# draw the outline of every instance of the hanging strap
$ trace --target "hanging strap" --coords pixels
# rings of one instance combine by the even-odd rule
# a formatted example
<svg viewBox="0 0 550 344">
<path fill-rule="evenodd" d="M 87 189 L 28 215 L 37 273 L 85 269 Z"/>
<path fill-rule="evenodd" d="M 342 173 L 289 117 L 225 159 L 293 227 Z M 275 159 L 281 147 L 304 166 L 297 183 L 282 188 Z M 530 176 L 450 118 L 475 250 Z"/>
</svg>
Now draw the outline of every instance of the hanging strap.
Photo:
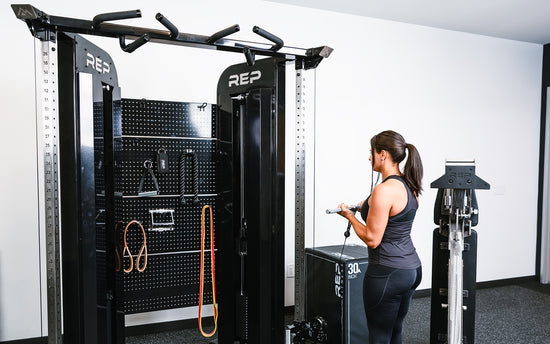
<svg viewBox="0 0 550 344">
<path fill-rule="evenodd" d="M 180 155 L 179 162 L 180 188 L 180 205 L 186 205 L 185 192 L 185 163 L 186 157 L 191 157 L 192 161 L 192 175 L 193 197 L 193 204 L 198 204 L 198 161 L 196 153 L 192 149 L 188 149 Z"/>
<path fill-rule="evenodd" d="M 211 337 L 216 332 L 217 328 L 218 309 L 216 302 L 215 271 L 214 244 L 213 219 L 212 209 L 209 205 L 205 205 L 202 209 L 201 222 L 201 249 L 200 272 L 200 285 L 199 308 L 198 323 L 199 321 L 199 329 L 204 337 Z M 204 333 L 202 326 L 202 313 L 203 297 L 204 289 L 203 291 L 204 277 L 204 248 L 206 232 L 205 231 L 205 211 L 208 207 L 210 214 L 210 252 L 211 260 L 213 304 L 214 316 L 214 322 L 215 326 L 213 331 L 210 333 Z"/>
<path fill-rule="evenodd" d="M 144 168 L 145 168 L 140 181 L 138 192 L 138 197 L 143 197 L 157 195 L 160 193 L 158 182 L 156 177 L 152 169 L 152 161 L 147 159 L 144 163 Z M 142 192 L 142 191 L 144 184 L 145 179 L 148 173 L 149 173 L 154 184 L 156 191 L 150 191 Z"/>
<path fill-rule="evenodd" d="M 131 253 L 127 245 L 126 236 L 128 228 L 133 224 L 137 224 L 141 228 L 143 235 L 143 242 L 136 261 L 136 268 L 139 272 L 143 272 L 146 268 L 147 264 L 147 253 L 146 236 L 145 231 L 142 225 L 138 221 L 134 220 L 129 222 L 125 228 L 124 233 L 124 247 L 123 256 L 127 251 L 130 261 L 130 266 L 128 269 L 124 269 L 124 272 L 128 273 L 132 271 L 134 266 L 133 258 Z M 143 254 L 144 260 L 143 266 L 140 267 L 140 260 Z"/>
</svg>

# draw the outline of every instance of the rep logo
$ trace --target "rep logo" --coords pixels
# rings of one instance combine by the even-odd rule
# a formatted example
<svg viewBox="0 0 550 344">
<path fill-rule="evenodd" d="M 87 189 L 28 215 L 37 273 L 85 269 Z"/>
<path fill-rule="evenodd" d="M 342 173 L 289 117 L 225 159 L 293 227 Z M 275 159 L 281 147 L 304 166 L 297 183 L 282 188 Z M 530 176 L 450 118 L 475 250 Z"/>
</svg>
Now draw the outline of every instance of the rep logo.
<svg viewBox="0 0 550 344">
<path fill-rule="evenodd" d="M 236 86 L 240 86 L 249 84 L 253 84 L 253 83 L 261 78 L 261 72 L 257 70 L 255 71 L 232 75 L 229 76 L 229 87 Z"/>
<path fill-rule="evenodd" d="M 86 63 L 86 67 L 90 66 L 99 73 L 103 73 L 104 74 L 110 73 L 110 67 L 108 63 L 104 61 L 102 61 L 98 56 L 97 58 L 92 55 L 93 54 L 87 53 Z"/>
</svg>

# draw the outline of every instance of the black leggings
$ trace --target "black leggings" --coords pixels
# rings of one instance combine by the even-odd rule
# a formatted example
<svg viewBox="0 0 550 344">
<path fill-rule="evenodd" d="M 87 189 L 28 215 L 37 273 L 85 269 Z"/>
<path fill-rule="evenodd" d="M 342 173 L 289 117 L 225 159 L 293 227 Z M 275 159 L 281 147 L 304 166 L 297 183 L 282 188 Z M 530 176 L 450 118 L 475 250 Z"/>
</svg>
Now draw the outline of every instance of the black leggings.
<svg viewBox="0 0 550 344">
<path fill-rule="evenodd" d="M 409 308 L 410 301 L 415 290 L 418 286 L 422 278 L 422 271 L 421 267 L 414 269 L 397 269 L 379 265 L 369 265 L 365 275 L 363 287 L 363 297 L 369 333 L 369 344 L 402 344 L 402 325 Z"/>
</svg>

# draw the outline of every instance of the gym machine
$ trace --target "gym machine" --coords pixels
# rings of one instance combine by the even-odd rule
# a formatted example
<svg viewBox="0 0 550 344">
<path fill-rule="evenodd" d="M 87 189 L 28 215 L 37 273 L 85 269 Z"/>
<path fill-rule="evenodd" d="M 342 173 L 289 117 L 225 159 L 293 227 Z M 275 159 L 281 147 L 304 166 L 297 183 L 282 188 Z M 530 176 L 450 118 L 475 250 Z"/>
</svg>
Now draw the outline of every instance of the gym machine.
<svg viewBox="0 0 550 344">
<path fill-rule="evenodd" d="M 489 189 L 490 185 L 475 175 L 475 161 L 447 161 L 445 167 L 445 175 L 431 183 L 431 188 L 438 188 L 434 211 L 434 222 L 440 226 L 433 231 L 433 245 L 431 303 L 430 344 L 474 344 L 475 312 L 476 266 L 477 254 L 477 232 L 472 228 L 477 225 L 479 213 L 475 189 Z"/>
<path fill-rule="evenodd" d="M 232 210 L 232 217 L 218 223 L 219 258 L 221 279 L 225 285 L 220 287 L 220 308 L 229 314 L 220 323 L 219 339 L 229 338 L 245 343 L 283 343 L 284 321 L 283 307 L 284 301 L 284 251 L 284 212 L 278 209 L 284 209 L 284 187 L 285 165 L 284 160 L 285 138 L 285 108 L 284 104 L 285 64 L 283 60 L 267 59 L 257 61 L 252 67 L 245 63 L 229 67 L 223 72 L 218 84 L 218 104 L 220 108 L 220 133 L 221 151 L 227 153 L 227 159 L 220 160 L 220 178 L 233 178 L 233 187 L 221 191 L 224 196 L 221 208 Z M 234 76 L 254 78 L 254 83 L 236 83 Z M 233 142 L 232 146 L 224 142 Z M 221 184 L 230 186 L 229 182 Z"/>
<path fill-rule="evenodd" d="M 123 253 L 117 244 L 122 236 L 120 223 L 128 222 L 125 214 L 124 155 L 124 136 L 121 121 L 124 105 L 113 60 L 106 52 L 83 38 L 81 34 L 117 38 L 123 51 L 130 53 L 150 42 L 242 53 L 247 63 L 228 68 L 221 76 L 218 87 L 218 105 L 212 105 L 212 117 L 217 124 L 211 137 L 215 143 L 216 196 L 214 211 L 217 227 L 220 309 L 219 343 L 283 343 L 283 321 L 284 207 L 284 130 L 285 68 L 293 64 L 296 71 L 296 285 L 296 320 L 304 321 L 304 247 L 305 123 L 308 111 L 305 100 L 306 71 L 315 69 L 333 50 L 325 46 L 309 49 L 285 47 L 280 38 L 256 26 L 252 30 L 271 44 L 231 40 L 226 37 L 240 30 L 238 24 L 207 36 L 183 33 L 163 15 L 159 13 L 155 17 L 168 31 L 108 23 L 116 20 L 142 17 L 140 10 L 99 14 L 91 20 L 52 16 L 29 5 L 11 5 L 16 17 L 26 23 L 36 40 L 36 65 L 37 115 L 39 139 L 39 164 L 44 176 L 41 184 L 45 217 L 40 220 L 45 225 L 48 317 L 48 343 L 124 343 L 125 300 L 124 286 L 126 269 L 120 261 L 128 248 L 125 242 Z M 175 197 L 181 205 L 198 203 L 197 153 L 188 149 L 176 158 L 167 154 L 166 147 L 155 147 L 158 156 L 144 159 L 136 172 L 140 181 L 136 199 L 145 201 L 157 197 L 163 190 L 159 186 L 160 174 L 167 173 L 167 161 L 177 161 L 180 171 L 187 170 L 186 165 L 193 165 L 193 178 L 191 182 L 181 179 L 180 194 Z M 174 231 L 174 211 L 170 209 L 151 209 L 151 229 L 156 233 Z M 138 223 L 142 231 L 133 231 L 138 236 L 143 233 L 143 243 L 136 262 L 137 274 L 147 270 L 145 228 L 138 222 L 129 222 L 124 232 L 124 240 L 129 225 Z M 187 197 L 185 192 L 189 183 L 193 186 L 193 198 Z M 269 58 L 256 61 L 256 55 Z M 139 261 L 144 251 L 146 260 Z"/>
</svg>

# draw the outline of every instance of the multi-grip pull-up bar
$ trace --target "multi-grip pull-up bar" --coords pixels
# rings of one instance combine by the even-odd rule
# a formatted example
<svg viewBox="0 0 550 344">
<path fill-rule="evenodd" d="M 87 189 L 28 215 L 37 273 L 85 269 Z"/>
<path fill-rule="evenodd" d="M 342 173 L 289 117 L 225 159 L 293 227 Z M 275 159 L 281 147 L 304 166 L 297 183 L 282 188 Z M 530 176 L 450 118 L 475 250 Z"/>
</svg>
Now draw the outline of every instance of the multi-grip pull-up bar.
<svg viewBox="0 0 550 344">
<path fill-rule="evenodd" d="M 136 10 L 106 13 L 97 15 L 91 20 L 62 17 L 49 15 L 28 4 L 21 5 L 16 4 L 11 6 L 15 13 L 16 17 L 26 22 L 35 38 L 48 31 L 58 31 L 118 38 L 122 49 L 126 52 L 131 53 L 148 42 L 191 46 L 199 48 L 214 49 L 232 52 L 239 52 L 244 54 L 249 65 L 254 65 L 256 55 L 275 57 L 280 57 L 295 61 L 302 68 L 307 69 L 316 68 L 319 63 L 330 55 L 333 49 L 326 46 L 308 49 L 285 47 L 282 39 L 271 33 L 257 26 L 253 27 L 252 31 L 262 37 L 272 42 L 270 46 L 266 43 L 250 42 L 226 39 L 227 36 L 240 31 L 239 25 L 234 25 L 208 36 L 183 33 L 161 13 L 157 13 L 155 17 L 168 31 L 109 23 L 107 22 L 125 19 L 141 18 L 141 10 Z M 132 43 L 126 44 L 126 38 L 134 39 Z"/>
</svg>

